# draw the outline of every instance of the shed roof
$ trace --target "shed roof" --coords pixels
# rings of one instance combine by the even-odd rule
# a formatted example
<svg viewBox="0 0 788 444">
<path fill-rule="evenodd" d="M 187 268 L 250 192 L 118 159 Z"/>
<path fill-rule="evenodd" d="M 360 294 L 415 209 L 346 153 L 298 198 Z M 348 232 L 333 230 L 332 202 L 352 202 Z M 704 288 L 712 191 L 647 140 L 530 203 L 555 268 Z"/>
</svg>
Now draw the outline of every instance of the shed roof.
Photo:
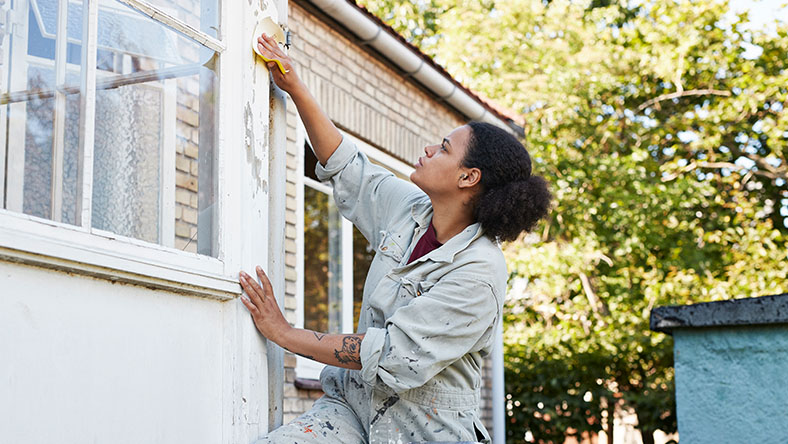
<svg viewBox="0 0 788 444">
<path fill-rule="evenodd" d="M 692 328 L 755 325 L 778 324 L 788 324 L 788 293 L 778 295 L 710 302 L 679 306 L 668 306 L 658 307 L 652 310 L 650 318 L 650 330 L 671 333 L 674 328 Z"/>
</svg>

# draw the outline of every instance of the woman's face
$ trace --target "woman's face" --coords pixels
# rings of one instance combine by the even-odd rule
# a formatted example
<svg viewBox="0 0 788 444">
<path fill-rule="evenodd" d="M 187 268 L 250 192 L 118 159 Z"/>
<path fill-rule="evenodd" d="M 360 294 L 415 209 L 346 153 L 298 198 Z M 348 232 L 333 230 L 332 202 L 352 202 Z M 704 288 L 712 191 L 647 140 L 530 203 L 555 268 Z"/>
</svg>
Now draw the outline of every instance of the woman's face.
<svg viewBox="0 0 788 444">
<path fill-rule="evenodd" d="M 459 191 L 458 184 L 464 174 L 465 169 L 462 165 L 471 134 L 471 129 L 467 126 L 462 126 L 455 129 L 450 133 L 438 144 L 426 146 L 424 150 L 424 155 L 420 157 L 414 165 L 415 170 L 410 177 L 412 182 L 418 186 L 432 198 L 450 195 Z"/>
</svg>

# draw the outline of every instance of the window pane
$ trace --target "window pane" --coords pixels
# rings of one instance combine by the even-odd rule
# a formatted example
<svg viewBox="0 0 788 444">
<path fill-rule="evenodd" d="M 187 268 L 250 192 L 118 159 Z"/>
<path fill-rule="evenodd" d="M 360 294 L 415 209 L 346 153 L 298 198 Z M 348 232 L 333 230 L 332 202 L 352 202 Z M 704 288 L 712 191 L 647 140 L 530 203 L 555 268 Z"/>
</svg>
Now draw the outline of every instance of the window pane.
<svg viewBox="0 0 788 444">
<path fill-rule="evenodd" d="M 305 185 L 304 193 L 304 328 L 322 332 L 339 333 L 341 328 L 341 217 L 332 200 L 328 195 Z"/>
<path fill-rule="evenodd" d="M 102 0 L 99 6 L 95 135 L 92 185 L 92 228 L 202 254 L 215 255 L 213 218 L 215 190 L 214 169 L 216 76 L 211 67 L 215 53 L 115 0 Z M 76 207 L 82 193 L 77 186 L 79 150 L 82 2 L 59 0 L 32 0 L 14 3 L 12 15 L 28 17 L 20 31 L 0 36 L 0 66 L 0 160 L 0 185 L 5 209 L 76 224 Z M 62 54 L 57 56 L 57 39 L 62 39 Z"/>
<path fill-rule="evenodd" d="M 114 0 L 101 2 L 103 8 L 99 18 L 99 44 L 108 49 L 99 54 L 96 103 L 96 140 L 94 150 L 93 227 L 122 235 L 202 254 L 213 255 L 213 217 L 215 192 L 213 167 L 214 145 L 214 113 L 216 80 L 214 72 L 201 64 L 213 53 Z"/>
<path fill-rule="evenodd" d="M 353 290 L 354 326 L 353 331 L 357 331 L 363 296 L 364 286 L 368 271 L 374 257 L 374 249 L 360 231 L 354 226 L 353 233 Z"/>
<path fill-rule="evenodd" d="M 161 9 L 165 12 L 185 22 L 195 28 L 214 37 L 217 37 L 218 21 L 218 0 L 146 0 L 151 4 Z"/>
<path fill-rule="evenodd" d="M 44 218 L 74 223 L 79 127 L 79 93 L 81 49 L 70 37 L 81 32 L 81 6 L 65 1 L 52 1 L 44 8 L 36 2 L 8 2 L 0 11 L 4 16 L 8 7 L 8 17 L 26 17 L 24 21 L 12 25 L 16 32 L 10 33 L 12 26 L 4 26 L 0 32 L 0 151 L 0 186 L 3 208 Z M 62 49 L 58 55 L 58 41 Z"/>
</svg>

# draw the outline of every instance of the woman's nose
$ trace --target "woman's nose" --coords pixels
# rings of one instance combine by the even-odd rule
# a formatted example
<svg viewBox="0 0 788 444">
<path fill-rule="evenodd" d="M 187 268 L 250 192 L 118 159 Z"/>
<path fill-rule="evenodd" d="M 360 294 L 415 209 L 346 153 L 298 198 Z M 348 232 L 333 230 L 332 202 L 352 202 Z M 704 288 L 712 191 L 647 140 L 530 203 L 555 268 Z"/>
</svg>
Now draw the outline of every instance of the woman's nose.
<svg viewBox="0 0 788 444">
<path fill-rule="evenodd" d="M 425 154 L 429 157 L 431 157 L 435 152 L 435 146 L 431 145 L 429 146 L 425 146 L 425 150 L 424 148 Z"/>
</svg>

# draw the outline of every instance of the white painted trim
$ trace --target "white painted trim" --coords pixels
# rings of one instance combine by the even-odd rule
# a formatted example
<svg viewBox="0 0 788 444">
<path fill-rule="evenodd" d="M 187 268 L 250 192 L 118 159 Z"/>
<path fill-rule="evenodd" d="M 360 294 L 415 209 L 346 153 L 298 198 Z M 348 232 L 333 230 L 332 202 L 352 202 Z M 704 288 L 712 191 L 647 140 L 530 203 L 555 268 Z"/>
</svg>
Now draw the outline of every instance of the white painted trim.
<svg viewBox="0 0 788 444">
<path fill-rule="evenodd" d="M 10 64 L 11 71 L 9 75 L 9 92 L 27 90 L 27 63 L 25 58 L 28 51 L 28 0 L 17 0 L 11 14 L 14 18 L 11 50 L 14 60 Z M 24 144 L 17 143 L 13 144 L 8 144 L 6 172 L 8 172 L 6 179 L 5 208 L 22 213 L 23 209 L 25 150 Z M 14 141 L 25 140 L 26 112 L 26 102 L 8 104 L 8 134 L 7 141 Z"/>
<path fill-rule="evenodd" d="M 11 2 L 5 2 L 3 6 L 0 6 L 0 14 L 7 20 L 3 27 L 6 34 L 0 42 L 0 94 L 5 94 L 9 92 L 5 89 L 8 85 L 8 76 L 10 73 L 10 42 L 12 34 L 11 31 L 15 26 L 13 16 L 10 11 Z M 5 188 L 6 154 L 8 147 L 7 137 L 8 125 L 7 106 L 0 106 L 0 208 L 5 208 Z"/>
<path fill-rule="evenodd" d="M 322 183 L 314 180 L 314 179 L 304 176 L 302 182 L 303 185 L 307 186 L 325 194 L 332 196 L 333 192 L 332 187 L 326 183 Z"/>
<path fill-rule="evenodd" d="M 217 259 L 168 248 L 94 229 L 89 232 L 79 227 L 0 209 L 0 258 L 50 268 L 80 272 L 108 279 L 220 299 L 230 299 L 241 293 L 235 277 L 223 275 L 223 264 Z"/>
<path fill-rule="evenodd" d="M 76 204 L 76 225 L 87 228 L 91 227 L 92 209 L 92 193 L 95 133 L 96 81 L 97 40 L 99 0 L 84 0 L 83 5 L 82 54 L 81 59 L 82 72 L 80 84 L 80 111 L 78 157 L 77 193 Z"/>
<path fill-rule="evenodd" d="M 63 170 L 65 143 L 66 96 L 62 89 L 65 85 L 66 81 L 67 32 L 68 10 L 68 0 L 58 0 L 58 7 L 55 58 L 54 62 L 55 70 L 55 96 L 52 137 L 51 184 L 50 196 L 51 200 L 50 209 L 50 218 L 55 221 L 60 221 L 62 217 L 63 183 Z"/>
<path fill-rule="evenodd" d="M 197 29 L 177 18 L 169 14 L 160 8 L 142 0 L 116 0 L 138 11 L 156 21 L 180 33 L 194 41 L 219 53 L 224 52 L 226 48 L 225 44 L 221 41 Z"/>
<path fill-rule="evenodd" d="M 304 232 L 305 228 L 304 223 L 304 188 L 305 182 L 308 178 L 304 176 L 304 147 L 307 142 L 307 135 L 300 118 L 296 110 L 297 120 L 296 143 L 297 160 L 296 171 L 296 284 L 296 298 L 297 302 L 295 327 L 300 328 L 304 327 L 303 293 L 304 291 Z"/>
<path fill-rule="evenodd" d="M 177 121 L 176 112 L 177 104 L 176 100 L 177 90 L 177 83 L 175 79 L 161 81 L 162 87 L 159 91 L 161 95 L 161 118 L 160 123 L 161 129 L 159 175 L 160 181 L 159 204 L 159 244 L 166 247 L 174 247 L 175 233 L 175 222 L 176 166 L 176 131 Z"/>
<path fill-rule="evenodd" d="M 215 221 L 221 229 L 214 228 L 219 259 L 224 263 L 224 275 L 236 277 L 242 266 L 241 253 L 243 240 L 241 236 L 241 169 L 243 150 L 244 112 L 239 100 L 243 93 L 243 86 L 240 78 L 242 63 L 242 39 L 236 22 L 244 13 L 245 3 L 229 0 L 219 0 L 219 27 L 229 48 L 216 58 L 217 96 L 215 107 L 216 123 L 216 141 L 214 171 L 218 179 L 217 186 Z M 243 324 L 248 313 L 240 301 L 230 301 L 223 310 L 225 314 L 223 357 L 226 365 L 223 370 L 222 429 L 222 444 L 233 444 L 243 441 L 239 439 L 242 417 L 239 401 L 244 394 L 243 375 L 248 347 L 244 344 Z"/>
<path fill-rule="evenodd" d="M 342 233 L 341 243 L 342 243 L 341 253 L 342 293 L 342 304 L 341 323 L 342 333 L 346 334 L 350 334 L 354 333 L 353 324 L 353 243 L 353 224 L 343 217 L 341 229 Z"/>
<path fill-rule="evenodd" d="M 506 422 L 505 401 L 504 357 L 503 346 L 503 318 L 500 318 L 495 330 L 495 340 L 492 352 L 492 410 L 493 428 L 492 432 L 493 444 L 505 444 L 506 440 Z"/>
</svg>

